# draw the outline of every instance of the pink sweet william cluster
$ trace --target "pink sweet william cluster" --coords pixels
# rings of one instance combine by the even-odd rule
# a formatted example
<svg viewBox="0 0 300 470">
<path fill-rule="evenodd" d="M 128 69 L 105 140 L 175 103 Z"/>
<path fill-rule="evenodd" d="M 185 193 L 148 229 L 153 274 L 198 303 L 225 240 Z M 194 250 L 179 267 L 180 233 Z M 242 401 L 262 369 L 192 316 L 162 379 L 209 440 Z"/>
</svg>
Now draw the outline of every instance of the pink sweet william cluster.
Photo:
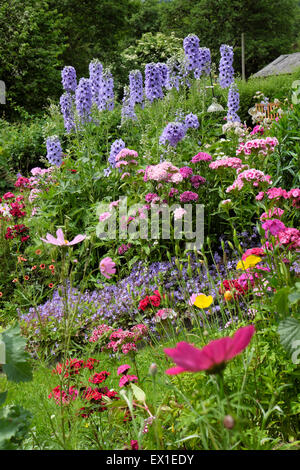
<svg viewBox="0 0 300 470">
<path fill-rule="evenodd" d="M 261 200 L 265 197 L 266 197 L 270 200 L 285 200 L 289 199 L 292 200 L 292 205 L 296 208 L 300 208 L 300 188 L 292 188 L 291 190 L 287 191 L 286 190 L 281 188 L 282 187 L 276 188 L 275 187 L 269 189 L 265 192 L 261 192 L 256 196 L 256 200 Z"/>
<path fill-rule="evenodd" d="M 269 153 L 273 152 L 275 148 L 279 143 L 276 137 L 267 137 L 264 139 L 256 139 L 241 143 L 236 152 L 236 156 L 242 154 L 246 156 L 253 154 L 261 154 L 265 156 Z"/>
<path fill-rule="evenodd" d="M 239 191 L 244 187 L 244 182 L 246 181 L 252 184 L 252 186 L 257 187 L 261 184 L 272 184 L 271 177 L 270 175 L 265 175 L 262 171 L 258 170 L 252 168 L 239 173 L 237 179 L 235 180 L 233 184 L 226 189 L 226 193 L 228 193 L 236 189 Z"/>
<path fill-rule="evenodd" d="M 150 180 L 160 182 L 162 181 L 167 182 L 171 182 L 176 184 L 182 182 L 184 178 L 183 177 L 179 169 L 170 162 L 163 162 L 156 165 L 151 165 L 146 168 L 144 176 L 144 180 L 145 182 Z"/>
<path fill-rule="evenodd" d="M 121 176 L 122 180 L 125 176 L 130 176 L 130 172 L 131 168 L 137 165 L 138 165 L 138 160 L 137 162 L 138 154 L 135 150 L 127 149 L 129 148 L 124 148 L 116 155 L 115 160 L 116 164 L 115 167 L 120 169 L 121 170 L 126 169 L 126 173 L 123 173 Z"/>
<path fill-rule="evenodd" d="M 136 342 L 143 340 L 147 336 L 148 332 L 148 328 L 144 325 L 140 324 L 133 326 L 130 330 L 116 329 L 107 325 L 103 324 L 93 330 L 93 331 L 89 341 L 94 343 L 99 341 L 101 344 L 101 351 L 111 350 L 115 353 L 119 352 L 120 353 L 127 354 L 131 351 L 135 352 L 137 349 Z"/>
<path fill-rule="evenodd" d="M 242 167 L 242 161 L 240 158 L 234 157 L 229 157 L 218 160 L 217 160 L 209 164 L 209 168 L 216 170 L 220 168 L 231 168 L 238 169 Z"/>
<path fill-rule="evenodd" d="M 279 219 L 268 219 L 263 225 L 262 223 L 262 227 L 265 231 L 265 235 L 268 239 L 270 235 L 274 236 L 277 244 L 287 246 L 289 250 L 294 249 L 298 250 L 300 247 L 300 233 L 299 229 L 286 227 Z M 266 245 L 268 248 L 272 248 L 270 244 L 267 241 Z"/>
<path fill-rule="evenodd" d="M 200 152 L 192 158 L 191 163 L 195 163 L 193 164 L 203 161 L 210 161 L 212 160 L 212 156 L 209 154 L 204 152 Z"/>
<path fill-rule="evenodd" d="M 125 386 L 128 386 L 132 381 L 133 383 L 138 381 L 138 377 L 134 375 L 128 375 L 127 373 L 131 367 L 127 364 L 123 364 L 125 365 L 122 365 L 118 368 L 117 373 L 120 377 L 121 376 L 119 383 L 119 387 L 121 388 Z"/>
<path fill-rule="evenodd" d="M 250 134 L 253 135 L 258 134 L 263 135 L 264 131 L 264 130 L 263 126 L 259 125 L 257 125 L 253 127 L 253 129 Z"/>
</svg>

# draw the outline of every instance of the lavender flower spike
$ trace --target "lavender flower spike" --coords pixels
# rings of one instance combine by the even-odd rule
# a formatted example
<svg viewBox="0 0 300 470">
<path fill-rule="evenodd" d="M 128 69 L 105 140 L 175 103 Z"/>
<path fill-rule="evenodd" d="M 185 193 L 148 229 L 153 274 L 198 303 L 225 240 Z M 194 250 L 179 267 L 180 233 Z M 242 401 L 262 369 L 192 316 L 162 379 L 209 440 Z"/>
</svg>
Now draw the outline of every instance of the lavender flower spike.
<svg viewBox="0 0 300 470">
<path fill-rule="evenodd" d="M 64 89 L 68 92 L 75 92 L 77 85 L 76 75 L 76 71 L 74 67 L 70 66 L 65 66 L 62 71 L 61 73 L 62 77 L 62 84 Z"/>
<path fill-rule="evenodd" d="M 47 150 L 47 154 L 46 156 L 50 164 L 53 165 L 60 166 L 62 162 L 62 150 L 60 142 L 58 136 L 52 136 L 48 138 L 47 137 L 46 146 Z"/>
</svg>

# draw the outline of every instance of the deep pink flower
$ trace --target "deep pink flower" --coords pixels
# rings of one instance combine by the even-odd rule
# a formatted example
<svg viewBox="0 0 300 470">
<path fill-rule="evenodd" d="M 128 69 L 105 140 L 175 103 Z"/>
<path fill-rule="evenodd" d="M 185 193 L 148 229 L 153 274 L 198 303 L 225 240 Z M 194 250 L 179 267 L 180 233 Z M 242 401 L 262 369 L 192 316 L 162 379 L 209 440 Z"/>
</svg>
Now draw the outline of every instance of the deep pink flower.
<svg viewBox="0 0 300 470">
<path fill-rule="evenodd" d="M 86 235 L 77 235 L 71 242 L 67 242 L 69 241 L 65 239 L 62 229 L 58 229 L 56 233 L 57 237 L 56 239 L 52 234 L 47 233 L 46 238 L 47 239 L 39 238 L 46 243 L 47 243 L 59 246 L 69 246 L 74 245 L 82 241 L 86 238 Z"/>
<path fill-rule="evenodd" d="M 283 222 L 282 222 L 278 219 L 268 219 L 263 225 L 262 223 L 262 227 L 265 231 L 265 235 L 267 239 L 268 238 L 269 232 L 274 236 L 278 234 L 281 231 L 285 230 L 286 228 Z"/>
<path fill-rule="evenodd" d="M 226 337 L 212 341 L 201 349 L 195 347 L 188 343 L 184 342 L 177 343 L 176 347 L 164 349 L 164 352 L 173 359 L 177 366 L 167 370 L 166 373 L 170 375 L 176 375 L 183 372 L 197 372 L 205 369 L 209 373 L 218 373 L 227 365 L 225 363 L 243 351 L 249 343 L 255 331 L 255 327 L 252 325 L 251 325 L 238 329 L 233 337 Z"/>
<path fill-rule="evenodd" d="M 99 265 L 99 269 L 100 269 L 102 275 L 108 279 L 110 279 L 112 275 L 116 273 L 116 265 L 112 260 L 110 257 L 106 257 L 102 259 Z"/>
<path fill-rule="evenodd" d="M 126 364 L 119 366 L 118 371 L 117 369 L 117 374 L 120 375 L 126 374 L 131 367 L 130 365 Z"/>
</svg>

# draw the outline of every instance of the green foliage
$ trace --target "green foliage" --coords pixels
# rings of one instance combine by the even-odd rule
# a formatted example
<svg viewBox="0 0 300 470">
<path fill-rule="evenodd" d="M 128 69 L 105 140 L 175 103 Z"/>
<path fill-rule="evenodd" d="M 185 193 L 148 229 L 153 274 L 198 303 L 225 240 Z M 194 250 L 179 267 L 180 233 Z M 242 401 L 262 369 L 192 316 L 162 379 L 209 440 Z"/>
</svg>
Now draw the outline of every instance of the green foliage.
<svg viewBox="0 0 300 470">
<path fill-rule="evenodd" d="M 296 346 L 300 352 L 300 321 L 294 318 L 288 318 L 279 323 L 278 331 L 280 338 L 281 343 L 290 354 L 294 353 Z"/>
<path fill-rule="evenodd" d="M 32 416 L 30 412 L 26 410 L 21 406 L 15 404 L 3 406 L 7 396 L 7 391 L 0 393 L 0 450 L 8 450 L 19 449 L 22 442 L 28 432 Z M 25 352 L 26 340 L 21 336 L 19 326 L 14 326 L 3 332 L 0 336 L 5 345 L 6 359 L 6 363 L 2 365 L 3 371 L 6 374 L 7 380 L 17 383 L 31 381 L 32 379 L 32 369 L 29 360 L 29 354 Z"/>
<path fill-rule="evenodd" d="M 1 334 L 3 342 L 5 343 L 6 353 L 6 364 L 3 365 L 3 370 L 7 377 L 9 381 L 19 382 L 23 382 L 32 380 L 32 371 L 31 366 L 29 362 L 29 355 L 26 351 L 25 353 L 26 339 L 21 336 L 19 326 L 16 326 L 5 331 Z"/>
<path fill-rule="evenodd" d="M 19 172 L 23 175 L 27 174 L 32 167 L 40 165 L 40 157 L 45 154 L 45 139 L 43 129 L 45 122 L 45 118 L 36 118 L 12 124 L 10 124 L 6 121 L 0 119 L 0 167 L 2 171 L 6 173 L 6 185 L 8 186 L 12 181 L 12 172 L 15 173 Z M 1 181 L 4 185 L 5 181 Z"/>
<path fill-rule="evenodd" d="M 292 46 L 297 36 L 297 16 L 299 12 L 299 5 L 297 0 L 285 0 L 275 3 L 271 0 L 258 0 L 254 4 L 246 0 L 234 0 L 230 2 L 226 0 L 173 0 L 165 5 L 161 12 L 161 30 L 165 33 L 175 32 L 178 36 L 183 37 L 191 33 L 197 34 L 201 42 L 201 46 L 210 47 L 214 61 L 219 55 L 219 48 L 222 43 L 233 45 L 235 53 L 234 67 L 238 74 L 241 70 L 241 34 L 245 33 L 246 72 L 248 76 L 257 71 L 282 54 L 292 52 Z"/>
<path fill-rule="evenodd" d="M 62 54 L 66 47 L 63 31 L 64 19 L 55 8 L 51 8 L 50 0 L 25 0 L 21 2 L 17 0 L 1 1 L 0 14 L 0 53 L 1 57 L 0 76 L 6 85 L 6 105 L 2 109 L 6 116 L 11 117 L 19 113 L 24 109 L 31 112 L 40 110 L 44 106 L 49 96 L 58 96 L 60 85 L 60 69 L 62 65 Z"/>
<path fill-rule="evenodd" d="M 0 450 L 20 450 L 20 445 L 28 432 L 30 426 L 30 422 L 32 417 L 31 413 L 26 410 L 20 406 L 16 405 L 8 405 L 0 409 Z"/>
<path fill-rule="evenodd" d="M 132 45 L 123 51 L 121 55 L 123 63 L 127 70 L 135 69 L 137 68 L 143 70 L 146 64 L 152 62 L 166 62 L 171 56 L 177 56 L 181 53 L 182 55 L 182 44 L 183 40 L 177 37 L 172 32 L 169 36 L 159 32 L 155 34 L 150 32 L 142 35 L 141 39 L 139 39 Z"/>
</svg>

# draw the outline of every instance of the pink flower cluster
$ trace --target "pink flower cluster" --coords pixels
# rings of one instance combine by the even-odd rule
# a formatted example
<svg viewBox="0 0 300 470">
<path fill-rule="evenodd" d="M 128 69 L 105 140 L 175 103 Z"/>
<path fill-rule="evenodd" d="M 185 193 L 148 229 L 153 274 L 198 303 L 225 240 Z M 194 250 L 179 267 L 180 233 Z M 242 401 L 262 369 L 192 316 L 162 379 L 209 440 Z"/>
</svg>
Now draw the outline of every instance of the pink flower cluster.
<svg viewBox="0 0 300 470">
<path fill-rule="evenodd" d="M 264 131 L 264 130 L 263 126 L 259 125 L 258 125 L 254 126 L 254 127 L 250 134 L 253 135 L 258 134 L 258 133 L 262 135 L 263 135 Z"/>
<path fill-rule="evenodd" d="M 287 246 L 289 250 L 294 249 L 300 249 L 300 231 L 295 228 L 286 227 L 280 220 L 276 219 L 268 219 L 263 225 L 262 223 L 262 227 L 265 231 L 265 235 L 267 239 L 271 233 L 276 239 L 276 244 Z M 273 249 L 272 243 L 266 242 L 263 248 Z"/>
<path fill-rule="evenodd" d="M 281 188 L 282 187 L 276 188 L 275 187 L 269 189 L 265 192 L 261 192 L 256 196 L 256 200 L 262 200 L 266 195 L 269 200 L 272 200 L 288 199 L 292 200 L 292 203 L 293 207 L 300 208 L 300 188 L 292 188 L 291 190 L 287 191 L 286 190 Z"/>
<path fill-rule="evenodd" d="M 179 183 L 184 180 L 181 174 L 179 169 L 170 162 L 163 162 L 156 165 L 151 165 L 146 168 L 144 176 L 144 181 L 152 180 L 153 181 L 162 181 L 175 183 Z"/>
<path fill-rule="evenodd" d="M 217 160 L 209 164 L 209 168 L 216 170 L 217 169 L 226 167 L 227 168 L 233 168 L 237 169 L 242 167 L 242 160 L 236 157 L 229 157 L 223 159 Z"/>
<path fill-rule="evenodd" d="M 177 314 L 173 309 L 169 308 L 165 308 L 157 311 L 154 317 L 155 322 L 160 322 L 164 320 L 169 319 L 171 320 L 177 317 Z"/>
<path fill-rule="evenodd" d="M 274 216 L 276 217 L 280 217 L 284 214 L 284 210 L 276 207 L 271 208 L 273 209 L 268 209 L 270 210 L 266 213 L 265 211 L 260 217 L 261 222 L 262 221 L 273 218 Z"/>
<path fill-rule="evenodd" d="M 227 194 L 233 190 L 238 189 L 239 191 L 243 188 L 244 184 L 245 181 L 250 182 L 254 187 L 258 187 L 260 183 L 272 184 L 271 177 L 272 176 L 266 175 L 261 171 L 259 170 L 253 169 L 246 170 L 240 173 L 237 178 L 232 185 L 227 188 L 226 190 Z"/>
<path fill-rule="evenodd" d="M 89 341 L 94 343 L 100 341 L 102 345 L 101 351 L 103 351 L 112 349 L 113 353 L 120 352 L 127 355 L 131 351 L 135 352 L 137 349 L 136 343 L 146 337 L 148 333 L 148 329 L 144 324 L 140 324 L 133 326 L 130 330 L 116 329 L 107 325 L 103 324 L 94 329 Z"/>
<path fill-rule="evenodd" d="M 201 161 L 210 161 L 212 160 L 212 156 L 209 154 L 204 152 L 200 152 L 192 158 L 191 163 L 197 163 Z"/>
<path fill-rule="evenodd" d="M 276 137 L 267 137 L 264 139 L 256 139 L 248 141 L 244 143 L 241 143 L 236 152 L 236 155 L 242 154 L 246 155 L 250 155 L 253 153 L 259 153 L 263 155 L 267 155 L 269 152 L 273 152 L 275 148 L 279 143 Z"/>
<path fill-rule="evenodd" d="M 138 163 L 136 159 L 138 157 L 138 153 L 134 150 L 132 150 L 127 148 L 123 148 L 117 155 L 115 158 L 116 164 L 116 168 L 119 168 L 123 166 L 133 165 L 137 165 Z"/>
<path fill-rule="evenodd" d="M 65 404 L 69 404 L 71 400 L 75 400 L 79 393 L 78 390 L 71 386 L 69 387 L 67 392 L 66 393 L 63 389 L 62 391 L 61 388 L 58 384 L 58 386 L 54 388 L 50 394 L 48 396 L 49 399 L 53 398 L 56 403 L 56 404 L 60 405 L 60 403 Z"/>
<path fill-rule="evenodd" d="M 119 383 L 119 388 L 129 385 L 132 381 L 133 383 L 138 381 L 138 377 L 134 375 L 127 375 L 128 370 L 131 368 L 128 364 L 123 364 L 125 365 L 122 365 L 118 368 L 117 373 L 121 377 Z"/>
<path fill-rule="evenodd" d="M 190 191 L 184 191 L 180 196 L 180 202 L 184 203 L 198 200 L 199 195 L 195 193 Z"/>
</svg>

